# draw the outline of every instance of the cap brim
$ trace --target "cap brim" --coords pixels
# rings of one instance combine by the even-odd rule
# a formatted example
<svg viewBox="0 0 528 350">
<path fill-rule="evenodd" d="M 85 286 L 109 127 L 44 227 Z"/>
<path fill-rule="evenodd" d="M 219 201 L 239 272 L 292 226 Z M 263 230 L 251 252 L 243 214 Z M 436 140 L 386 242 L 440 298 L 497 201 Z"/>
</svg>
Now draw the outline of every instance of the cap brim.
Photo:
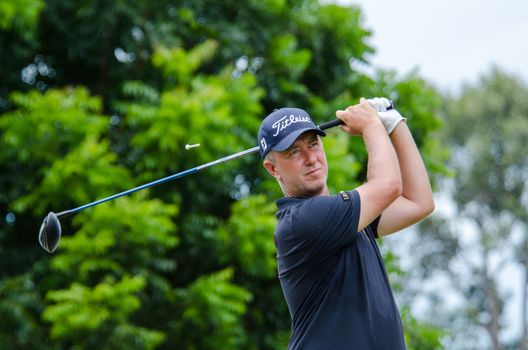
<svg viewBox="0 0 528 350">
<path fill-rule="evenodd" d="M 297 130 L 293 132 L 286 137 L 273 147 L 272 150 L 281 152 L 287 150 L 295 141 L 299 136 L 306 132 L 313 131 L 317 133 L 318 135 L 322 136 L 326 136 L 326 133 L 320 129 L 311 127 L 312 128 L 306 128 Z"/>
</svg>

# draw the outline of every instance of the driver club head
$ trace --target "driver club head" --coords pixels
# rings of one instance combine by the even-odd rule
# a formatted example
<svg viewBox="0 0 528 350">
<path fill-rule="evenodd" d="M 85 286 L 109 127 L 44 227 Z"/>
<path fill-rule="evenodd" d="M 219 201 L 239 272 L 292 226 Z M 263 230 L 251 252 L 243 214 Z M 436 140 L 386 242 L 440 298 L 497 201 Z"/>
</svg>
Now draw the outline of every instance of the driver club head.
<svg viewBox="0 0 528 350">
<path fill-rule="evenodd" d="M 56 249 L 59 243 L 61 234 L 61 228 L 59 220 L 56 214 L 50 211 L 43 221 L 39 231 L 39 237 L 38 235 L 39 242 L 42 248 L 48 252 L 53 253 Z"/>
</svg>

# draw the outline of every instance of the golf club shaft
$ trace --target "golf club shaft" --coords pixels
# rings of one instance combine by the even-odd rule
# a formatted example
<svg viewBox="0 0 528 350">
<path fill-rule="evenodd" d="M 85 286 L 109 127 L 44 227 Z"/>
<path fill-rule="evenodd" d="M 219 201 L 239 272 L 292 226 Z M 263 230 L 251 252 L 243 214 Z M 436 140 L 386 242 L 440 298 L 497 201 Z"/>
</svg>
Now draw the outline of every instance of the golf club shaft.
<svg viewBox="0 0 528 350">
<path fill-rule="evenodd" d="M 258 152 L 259 148 L 256 146 L 254 147 L 207 163 L 206 163 L 196 167 L 171 175 L 136 187 L 113 195 L 87 204 L 78 207 L 73 209 L 64 211 L 56 214 L 58 218 L 64 217 L 108 201 L 151 187 L 182 177 L 195 173 L 206 168 L 253 153 Z"/>
<path fill-rule="evenodd" d="M 70 210 L 63 211 L 56 214 L 57 218 L 65 217 L 83 210 L 97 205 L 132 193 L 170 181 L 179 178 L 192 174 L 215 165 L 247 155 L 258 152 L 260 147 L 256 146 L 254 147 L 216 160 L 198 166 L 145 184 L 139 186 L 113 195 L 75 208 Z M 318 126 L 321 130 L 325 130 L 335 126 L 343 124 L 343 120 L 336 119 L 322 124 Z"/>
</svg>

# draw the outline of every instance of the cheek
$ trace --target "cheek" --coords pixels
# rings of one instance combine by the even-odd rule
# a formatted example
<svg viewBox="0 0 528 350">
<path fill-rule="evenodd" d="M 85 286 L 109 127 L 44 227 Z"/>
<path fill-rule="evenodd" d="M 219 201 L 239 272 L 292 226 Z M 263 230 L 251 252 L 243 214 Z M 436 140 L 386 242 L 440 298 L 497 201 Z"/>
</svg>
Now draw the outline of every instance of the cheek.
<svg viewBox="0 0 528 350">
<path fill-rule="evenodd" d="M 280 178 L 284 180 L 292 179 L 298 177 L 301 173 L 301 169 L 296 162 L 288 162 L 287 163 L 281 164 L 280 167 L 277 167 L 279 179 Z"/>
<path fill-rule="evenodd" d="M 327 166 L 327 162 L 325 153 L 322 151 L 321 150 L 321 154 L 318 156 L 319 162 L 325 166 L 326 169 Z"/>
</svg>

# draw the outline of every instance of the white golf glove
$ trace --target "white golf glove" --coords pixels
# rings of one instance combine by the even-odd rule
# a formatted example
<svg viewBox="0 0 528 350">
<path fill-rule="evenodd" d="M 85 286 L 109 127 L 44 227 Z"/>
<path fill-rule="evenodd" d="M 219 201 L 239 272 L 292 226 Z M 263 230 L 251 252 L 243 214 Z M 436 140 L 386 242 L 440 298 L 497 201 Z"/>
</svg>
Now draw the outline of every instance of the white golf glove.
<svg viewBox="0 0 528 350">
<path fill-rule="evenodd" d="M 393 103 L 389 99 L 382 97 L 375 97 L 377 98 L 367 99 L 367 102 L 377 111 L 381 121 L 385 128 L 389 136 L 399 123 L 406 120 L 406 118 L 402 117 L 400 113 L 394 108 Z"/>
</svg>

